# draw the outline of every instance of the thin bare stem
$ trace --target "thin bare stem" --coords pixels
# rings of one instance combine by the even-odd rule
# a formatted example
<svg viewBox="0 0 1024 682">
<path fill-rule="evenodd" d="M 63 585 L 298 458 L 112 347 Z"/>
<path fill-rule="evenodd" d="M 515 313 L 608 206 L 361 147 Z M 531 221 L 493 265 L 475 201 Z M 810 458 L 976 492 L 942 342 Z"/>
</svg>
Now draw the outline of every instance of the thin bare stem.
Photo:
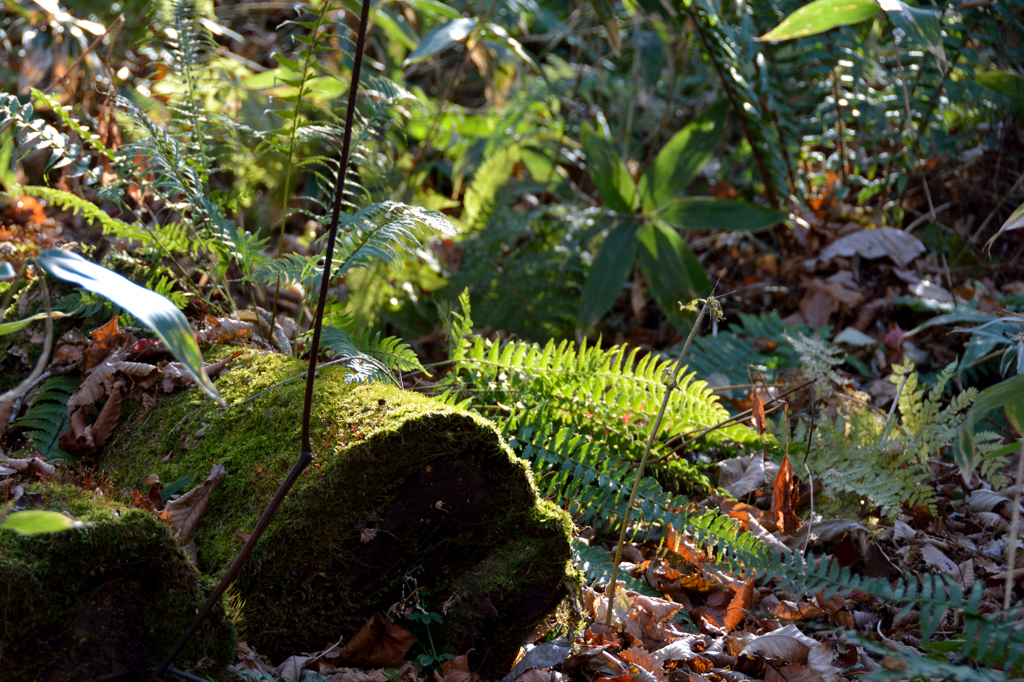
<svg viewBox="0 0 1024 682">
<path fill-rule="evenodd" d="M 178 655 L 237 576 L 291 488 L 313 459 L 310 437 L 310 425 L 313 389 L 323 318 L 329 285 L 332 262 L 342 206 L 346 173 L 350 157 L 352 131 L 371 0 L 363 0 L 359 25 L 346 113 L 346 120 L 341 153 L 339 178 L 335 189 L 327 249 L 324 262 L 324 270 L 310 351 L 304 404 L 300 455 L 258 521 L 242 549 L 215 589 L 209 594 L 206 601 L 186 631 L 153 674 L 152 681 L 169 670 L 180 676 L 180 672 L 170 668 Z"/>
<path fill-rule="evenodd" d="M 1016 474 L 1016 491 L 1014 495 L 1014 502 L 1010 527 L 1009 551 L 1008 564 L 1004 589 L 1004 611 L 1009 610 L 1011 605 L 1015 563 L 1019 530 L 1020 516 L 1021 486 L 1024 481 L 1024 438 L 1022 438 Z"/>
<path fill-rule="evenodd" d="M 608 605 L 606 620 L 606 625 L 611 626 L 614 609 L 616 584 L 618 570 L 632 509 L 637 497 L 645 466 L 658 433 L 673 390 L 677 387 L 678 377 L 685 366 L 684 361 L 690 346 L 713 299 L 709 299 L 704 301 L 674 368 L 671 379 L 666 388 L 658 414 L 652 427 L 646 444 L 644 452 L 639 464 L 631 493 L 625 512 L 618 542 L 616 548 L 609 588 L 607 593 Z"/>
</svg>

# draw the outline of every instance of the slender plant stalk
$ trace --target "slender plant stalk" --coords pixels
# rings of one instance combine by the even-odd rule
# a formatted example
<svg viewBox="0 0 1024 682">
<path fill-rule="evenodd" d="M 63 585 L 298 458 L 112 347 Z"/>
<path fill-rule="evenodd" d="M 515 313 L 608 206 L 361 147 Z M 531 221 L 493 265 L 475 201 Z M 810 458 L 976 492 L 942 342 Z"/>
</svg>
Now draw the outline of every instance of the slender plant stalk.
<svg viewBox="0 0 1024 682">
<path fill-rule="evenodd" d="M 677 361 L 670 382 L 666 388 L 658 414 L 650 432 L 643 455 L 640 461 L 627 507 L 625 511 L 619 538 L 616 548 L 610 582 L 607 594 L 608 604 L 606 619 L 606 625 L 611 627 L 614 610 L 616 585 L 618 570 L 632 509 L 637 497 L 645 466 L 658 433 L 673 390 L 677 387 L 678 378 L 684 367 L 684 361 L 690 346 L 713 299 L 705 299 Z"/>
<path fill-rule="evenodd" d="M 1015 562 L 1017 551 L 1017 542 L 1019 533 L 1020 515 L 1021 486 L 1024 481 L 1024 440 L 1022 438 L 1016 475 L 1016 488 L 1010 528 L 1009 549 L 1009 556 L 1004 589 L 1004 611 L 1008 611 L 1011 605 L 1014 576 Z"/>
<path fill-rule="evenodd" d="M 370 4 L 370 0 L 363 0 L 350 86 L 342 145 L 339 176 L 333 199 L 332 214 L 324 263 L 324 271 L 314 324 L 314 331 L 310 349 L 304 404 L 300 455 L 259 520 L 242 549 L 215 589 L 210 594 L 190 626 L 154 673 L 154 680 L 167 671 L 178 655 L 220 599 L 226 589 L 235 579 L 292 486 L 313 459 L 310 438 L 310 423 L 314 381 L 324 312 L 344 192 L 345 178 L 350 156 L 351 139 Z M 184 677 L 179 670 L 171 669 L 174 674 Z"/>
</svg>

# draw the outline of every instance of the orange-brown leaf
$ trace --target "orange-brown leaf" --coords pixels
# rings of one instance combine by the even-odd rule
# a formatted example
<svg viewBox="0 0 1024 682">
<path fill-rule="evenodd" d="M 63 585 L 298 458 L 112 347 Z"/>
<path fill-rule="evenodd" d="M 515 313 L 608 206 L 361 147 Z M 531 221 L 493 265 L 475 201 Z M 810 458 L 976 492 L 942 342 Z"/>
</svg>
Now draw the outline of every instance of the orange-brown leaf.
<svg viewBox="0 0 1024 682">
<path fill-rule="evenodd" d="M 731 631 L 741 624 L 745 617 L 748 609 L 752 606 L 754 599 L 754 579 L 752 576 L 735 595 L 731 601 L 724 617 L 724 627 L 727 631 Z"/>
<path fill-rule="evenodd" d="M 786 535 L 793 535 L 800 526 L 800 522 L 795 512 L 794 503 L 799 497 L 799 489 L 793 475 L 792 465 L 787 454 L 773 483 L 773 510 L 777 527 Z"/>
<path fill-rule="evenodd" d="M 417 640 L 405 627 L 392 623 L 386 623 L 382 615 L 378 613 L 372 616 L 341 651 L 338 664 L 346 666 L 354 666 L 366 668 L 391 668 L 400 666 L 406 653 Z"/>
</svg>

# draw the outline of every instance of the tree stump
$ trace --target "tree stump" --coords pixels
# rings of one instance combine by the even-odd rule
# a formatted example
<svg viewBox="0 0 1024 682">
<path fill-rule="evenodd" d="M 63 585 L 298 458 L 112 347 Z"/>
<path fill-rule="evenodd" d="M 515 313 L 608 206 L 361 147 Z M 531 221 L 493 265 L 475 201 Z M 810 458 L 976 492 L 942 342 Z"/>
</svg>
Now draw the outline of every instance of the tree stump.
<svg viewBox="0 0 1024 682">
<path fill-rule="evenodd" d="M 249 643 L 275 660 L 300 651 L 317 651 L 353 634 L 371 617 L 420 589 L 427 609 L 443 614 L 443 622 L 430 631 L 438 653 L 473 652 L 485 672 L 507 671 L 526 634 L 563 602 L 576 576 L 570 560 L 571 521 L 566 513 L 538 497 L 527 463 L 515 457 L 490 423 L 476 415 L 391 386 L 348 384 L 342 367 L 324 367 L 316 380 L 313 417 L 314 462 L 297 482 L 236 581 Z M 119 486 L 143 487 L 147 477 L 155 472 L 165 484 L 192 475 L 188 488 L 202 482 L 214 465 L 224 463 L 229 475 L 217 486 L 193 534 L 201 570 L 214 577 L 226 570 L 299 453 L 304 379 L 274 389 L 249 403 L 222 411 L 196 389 L 164 399 L 152 412 L 125 421 L 102 465 Z M 284 356 L 246 351 L 216 383 L 230 406 L 305 370 L 306 364 Z"/>
<path fill-rule="evenodd" d="M 48 535 L 24 536 L 0 530 L 0 659 L 0 679 L 7 681 L 82 682 L 90 680 L 146 680 L 191 621 L 206 598 L 205 582 L 173 537 L 168 527 L 147 510 L 127 509 L 75 486 L 30 485 L 29 494 L 39 502 L 36 507 L 68 512 L 89 525 Z M 177 667 L 199 672 L 220 670 L 232 660 L 236 644 L 234 631 L 222 608 L 216 608 L 178 660 Z"/>
</svg>

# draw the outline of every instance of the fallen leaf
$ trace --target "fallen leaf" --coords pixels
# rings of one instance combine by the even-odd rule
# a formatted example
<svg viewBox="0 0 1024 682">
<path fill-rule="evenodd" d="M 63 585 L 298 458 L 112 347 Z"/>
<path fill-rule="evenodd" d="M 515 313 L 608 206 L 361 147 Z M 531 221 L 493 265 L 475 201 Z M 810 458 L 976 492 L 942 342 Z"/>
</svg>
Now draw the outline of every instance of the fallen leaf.
<svg viewBox="0 0 1024 682">
<path fill-rule="evenodd" d="M 727 609 L 723 622 L 724 626 L 727 631 L 732 631 L 742 623 L 754 600 L 754 578 L 752 577 L 747 581 L 742 589 L 736 592 Z"/>
<path fill-rule="evenodd" d="M 809 653 L 812 647 L 817 646 L 818 642 L 802 633 L 791 623 L 784 627 L 753 639 L 741 650 L 740 655 L 756 655 L 766 658 L 783 660 L 789 663 L 807 663 Z"/>
<path fill-rule="evenodd" d="M 10 415 L 15 401 L 11 400 L 0 402 L 0 442 L 5 438 L 10 419 Z"/>
<path fill-rule="evenodd" d="M 388 667 L 397 667 L 401 665 L 405 655 L 417 640 L 407 629 L 398 624 L 385 622 L 382 614 L 378 613 L 373 615 L 340 651 L 339 664 L 365 668 Z"/>
<path fill-rule="evenodd" d="M 767 483 L 778 473 L 779 466 L 767 459 L 761 454 L 756 453 L 746 456 L 724 460 L 718 464 L 718 485 L 726 490 L 736 498 L 740 498 Z"/>
<path fill-rule="evenodd" d="M 285 660 L 285 661 L 271 672 L 277 675 L 283 677 L 294 682 L 299 682 L 303 674 L 303 667 L 310 657 L 293 655 Z"/>
<path fill-rule="evenodd" d="M 146 482 L 150 487 L 147 497 L 154 510 L 159 511 L 163 510 L 162 488 L 160 480 L 158 475 L 154 473 L 147 477 Z"/>
<path fill-rule="evenodd" d="M 511 682 L 519 678 L 525 673 L 533 669 L 544 668 L 552 668 L 562 663 L 570 654 L 572 650 L 572 644 L 567 638 L 561 637 L 536 646 L 531 649 L 518 661 L 510 672 L 500 682 Z"/>
<path fill-rule="evenodd" d="M 665 680 L 665 675 L 661 665 L 652 655 L 643 648 L 635 644 L 628 649 L 620 653 L 620 658 L 625 661 L 641 667 L 662 682 Z"/>
<path fill-rule="evenodd" d="M 159 517 L 170 525 L 179 543 L 184 544 L 202 515 L 213 491 L 219 483 L 227 474 L 224 464 L 215 464 L 205 481 L 177 499 L 169 501 Z"/>
<path fill-rule="evenodd" d="M 938 572 L 955 576 L 958 572 L 958 565 L 951 560 L 938 548 L 930 544 L 926 544 L 921 547 L 921 554 L 922 558 L 929 567 L 934 569 Z"/>
<path fill-rule="evenodd" d="M 829 323 L 832 315 L 844 307 L 848 309 L 854 308 L 862 304 L 864 300 L 859 290 L 848 287 L 841 280 L 827 281 L 816 278 L 804 282 L 805 293 L 799 304 L 799 310 L 807 324 L 813 329 L 817 329 Z"/>
<path fill-rule="evenodd" d="M 97 366 L 112 353 L 115 347 L 121 342 L 123 335 L 118 326 L 118 317 L 115 316 L 111 321 L 89 333 L 93 341 L 84 351 L 83 355 L 84 361 L 83 372 L 87 373 Z"/>
<path fill-rule="evenodd" d="M 97 447 L 104 445 L 116 427 L 120 419 L 122 398 L 121 391 L 122 382 L 118 382 L 111 388 L 111 392 L 92 427 L 94 441 Z"/>
<path fill-rule="evenodd" d="M 799 487 L 793 475 L 792 464 L 786 454 L 773 483 L 773 509 L 776 526 L 786 535 L 792 535 L 799 529 L 800 521 L 795 512 L 794 506 L 799 497 Z"/>
<path fill-rule="evenodd" d="M 864 230 L 842 237 L 823 249 L 819 254 L 817 262 L 827 262 L 836 257 L 848 257 L 859 256 L 866 259 L 889 258 L 899 267 L 905 268 L 915 259 L 926 251 L 924 244 L 916 237 L 902 230 L 893 228 L 878 228 Z"/>
<path fill-rule="evenodd" d="M 766 432 L 764 404 L 760 396 L 759 392 L 756 388 L 751 391 L 752 410 L 752 418 L 755 428 L 759 435 L 763 436 Z"/>
<path fill-rule="evenodd" d="M 446 661 L 441 664 L 441 669 L 443 674 L 442 678 L 443 682 L 476 682 L 481 679 L 477 674 L 469 671 L 468 662 L 468 655 L 462 654 Z"/>
</svg>

